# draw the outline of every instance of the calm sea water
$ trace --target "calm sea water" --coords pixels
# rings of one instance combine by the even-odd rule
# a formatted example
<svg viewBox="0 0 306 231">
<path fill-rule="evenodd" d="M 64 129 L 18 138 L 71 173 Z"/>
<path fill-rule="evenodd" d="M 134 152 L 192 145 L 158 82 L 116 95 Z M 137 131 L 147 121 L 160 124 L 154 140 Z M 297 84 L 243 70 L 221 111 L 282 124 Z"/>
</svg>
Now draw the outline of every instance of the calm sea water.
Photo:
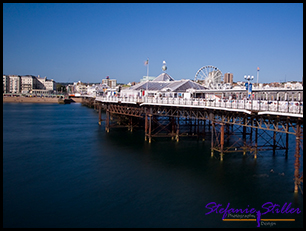
<svg viewBox="0 0 306 231">
<path fill-rule="evenodd" d="M 210 143 L 188 139 L 181 139 L 179 143 L 169 140 L 156 140 L 149 144 L 144 141 L 144 131 L 140 129 L 130 132 L 125 129 L 112 129 L 109 134 L 104 132 L 104 124 L 98 126 L 98 112 L 78 104 L 62 105 L 56 104 L 17 104 L 3 103 L 3 227 L 205 227 L 257 227 L 257 221 L 222 221 L 223 215 L 215 212 L 205 215 L 211 210 L 206 207 L 208 203 L 215 202 L 225 208 L 230 203 L 229 208 L 252 209 L 266 211 L 261 208 L 264 203 L 269 202 L 282 206 L 286 203 L 303 211 L 303 198 L 301 193 L 293 194 L 293 185 L 295 137 L 289 136 L 290 141 L 289 158 L 285 159 L 283 151 L 278 151 L 274 157 L 271 151 L 262 154 L 255 160 L 250 156 L 239 154 L 226 154 L 222 163 L 216 158 L 210 158 Z M 295 219 L 294 221 L 263 222 L 260 227 L 303 227 L 302 212 L 298 214 L 279 214 L 270 212 L 260 218 Z"/>
</svg>

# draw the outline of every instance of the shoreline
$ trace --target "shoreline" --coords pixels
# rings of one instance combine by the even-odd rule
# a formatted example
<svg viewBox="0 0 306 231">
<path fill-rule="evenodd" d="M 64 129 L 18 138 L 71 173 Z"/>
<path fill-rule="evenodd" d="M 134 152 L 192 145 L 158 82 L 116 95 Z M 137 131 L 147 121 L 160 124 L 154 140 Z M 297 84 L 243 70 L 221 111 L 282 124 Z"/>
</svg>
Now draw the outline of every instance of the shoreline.
<svg viewBox="0 0 306 231">
<path fill-rule="evenodd" d="M 3 103 L 58 103 L 58 99 L 60 98 L 56 98 L 40 97 L 25 97 L 19 96 L 21 97 L 15 97 L 3 96 Z M 71 98 L 74 102 L 72 103 L 80 103 L 82 102 L 82 98 Z"/>
</svg>

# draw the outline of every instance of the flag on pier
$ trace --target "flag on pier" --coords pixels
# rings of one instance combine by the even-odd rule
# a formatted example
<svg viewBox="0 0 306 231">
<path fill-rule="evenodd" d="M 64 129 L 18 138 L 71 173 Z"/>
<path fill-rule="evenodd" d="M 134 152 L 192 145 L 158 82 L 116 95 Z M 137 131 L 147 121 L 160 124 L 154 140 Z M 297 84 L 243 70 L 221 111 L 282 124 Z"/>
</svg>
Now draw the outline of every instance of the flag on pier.
<svg viewBox="0 0 306 231">
<path fill-rule="evenodd" d="M 148 78 L 149 68 L 149 60 L 147 59 L 144 63 L 145 66 L 147 66 L 147 76 Z"/>
</svg>

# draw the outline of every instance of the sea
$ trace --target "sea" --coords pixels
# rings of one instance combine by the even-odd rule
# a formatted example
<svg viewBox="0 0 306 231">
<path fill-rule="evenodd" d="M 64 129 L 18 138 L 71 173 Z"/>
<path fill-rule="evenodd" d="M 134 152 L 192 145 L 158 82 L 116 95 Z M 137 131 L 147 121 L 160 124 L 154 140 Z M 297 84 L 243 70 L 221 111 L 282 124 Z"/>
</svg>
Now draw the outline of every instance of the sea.
<svg viewBox="0 0 306 231">
<path fill-rule="evenodd" d="M 294 169 L 295 137 L 290 134 L 288 159 L 285 158 L 284 150 L 278 150 L 274 156 L 271 151 L 260 152 L 256 160 L 252 155 L 237 153 L 225 154 L 222 163 L 217 155 L 210 157 L 210 140 L 200 141 L 188 138 L 181 138 L 179 142 L 169 139 L 154 139 L 149 144 L 144 138 L 144 130 L 135 128 L 132 132 L 125 128 L 111 129 L 109 133 L 105 133 L 105 124 L 98 125 L 98 113 L 93 109 L 83 106 L 79 103 L 65 104 L 3 103 L 3 228 L 116 228 L 242 228 L 303 228 L 303 196 L 301 192 L 294 194 Z M 301 156 L 301 172 L 303 166 Z"/>
</svg>

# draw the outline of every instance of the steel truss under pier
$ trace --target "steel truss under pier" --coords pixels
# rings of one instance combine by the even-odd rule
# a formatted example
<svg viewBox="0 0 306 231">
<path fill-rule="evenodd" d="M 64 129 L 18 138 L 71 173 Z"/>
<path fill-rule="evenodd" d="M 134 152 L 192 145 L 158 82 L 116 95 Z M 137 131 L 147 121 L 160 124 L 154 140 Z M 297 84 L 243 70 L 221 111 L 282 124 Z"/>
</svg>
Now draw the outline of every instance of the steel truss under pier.
<svg viewBox="0 0 306 231">
<path fill-rule="evenodd" d="M 204 141 L 209 136 L 211 144 L 211 156 L 216 157 L 214 153 L 219 153 L 220 160 L 223 161 L 224 155 L 233 152 L 242 152 L 244 156 L 247 153 L 257 158 L 260 151 L 268 150 L 272 150 L 274 155 L 277 150 L 284 150 L 285 157 L 288 158 L 288 138 L 289 134 L 295 135 L 296 139 L 296 145 L 294 169 L 294 191 L 297 192 L 299 187 L 302 192 L 303 178 L 303 172 L 299 173 L 300 165 L 300 153 L 303 149 L 303 118 L 291 116 L 264 114 L 260 114 L 256 111 L 252 111 L 248 113 L 243 111 L 228 111 L 220 109 L 199 108 L 159 105 L 147 105 L 135 103 L 102 102 L 96 101 L 96 107 L 99 111 L 99 124 L 101 124 L 102 118 L 101 110 L 106 110 L 105 123 L 105 129 L 108 133 L 111 127 L 127 127 L 131 131 L 136 127 L 144 127 L 145 135 L 145 140 L 151 143 L 153 138 L 162 137 L 170 137 L 178 142 L 180 138 L 186 136 L 195 137 Z"/>
</svg>

